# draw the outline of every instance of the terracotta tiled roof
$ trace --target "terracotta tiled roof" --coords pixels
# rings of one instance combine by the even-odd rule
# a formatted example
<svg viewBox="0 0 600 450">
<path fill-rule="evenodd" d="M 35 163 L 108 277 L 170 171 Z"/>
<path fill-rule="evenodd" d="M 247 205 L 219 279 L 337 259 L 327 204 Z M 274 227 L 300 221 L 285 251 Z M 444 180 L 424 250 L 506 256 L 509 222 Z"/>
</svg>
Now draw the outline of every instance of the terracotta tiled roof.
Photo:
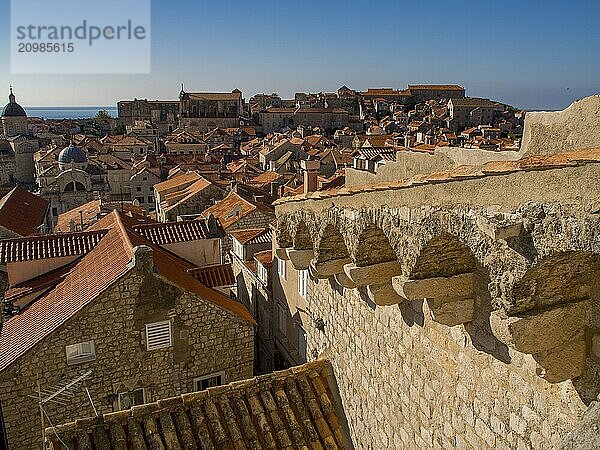
<svg viewBox="0 0 600 450">
<path fill-rule="evenodd" d="M 247 309 L 241 304 L 209 288 L 187 273 L 194 265 L 142 237 L 124 224 L 120 213 L 114 211 L 91 227 L 91 232 L 102 232 L 108 230 L 92 251 L 86 254 L 54 289 L 22 311 L 5 322 L 0 332 L 0 372 L 6 368 L 92 301 L 132 268 L 131 264 L 134 254 L 134 247 L 144 245 L 151 248 L 154 266 L 157 274 L 163 277 L 186 291 L 191 292 L 245 320 L 255 323 Z"/>
<path fill-rule="evenodd" d="M 311 199 L 315 200 L 340 196 L 352 195 L 367 192 L 383 191 L 397 189 L 404 189 L 419 185 L 461 181 L 466 178 L 479 178 L 487 176 L 508 174 L 519 171 L 548 170 L 571 166 L 576 166 L 588 163 L 600 163 L 600 148 L 593 149 L 586 149 L 557 154 L 533 156 L 514 161 L 491 161 L 480 167 L 474 166 L 460 166 L 450 170 L 425 174 L 419 174 L 408 180 L 400 180 L 378 184 L 355 186 L 316 192 L 288 197 L 284 197 L 274 202 L 274 205 Z"/>
<path fill-rule="evenodd" d="M 249 181 L 249 183 L 256 184 L 268 184 L 272 182 L 274 182 L 282 178 L 284 176 L 276 172 L 271 171 L 267 171 L 255 177 Z"/>
<path fill-rule="evenodd" d="M 99 230 L 97 231 L 59 234 L 0 240 L 0 264 L 26 261 L 42 259 L 84 255 L 91 251 L 100 241 L 107 232 L 106 230 Z"/>
<path fill-rule="evenodd" d="M 243 245 L 261 243 L 267 243 L 271 241 L 272 237 L 272 231 L 268 228 L 261 228 L 257 229 L 243 229 L 232 231 L 229 234 L 237 240 Z"/>
<path fill-rule="evenodd" d="M 272 264 L 273 260 L 273 254 L 272 250 L 266 250 L 264 251 L 255 253 L 254 258 L 264 266 L 268 267 Z"/>
<path fill-rule="evenodd" d="M 332 367 L 328 361 L 316 361 L 286 370 L 226 385 L 134 407 L 129 410 L 77 421 L 45 430 L 53 450 L 62 448 L 57 435 L 70 448 L 82 448 L 87 444 L 94 448 L 119 448 L 125 442 L 139 442 L 141 448 L 234 449 L 348 449 L 352 446 Z"/>
<path fill-rule="evenodd" d="M 61 282 L 76 264 L 76 261 L 51 271 L 40 276 L 12 286 L 5 294 L 4 297 L 5 301 L 11 302 L 17 306 L 21 307 L 18 300 L 22 296 L 28 296 L 37 291 L 40 295 Z"/>
<path fill-rule="evenodd" d="M 220 264 L 218 265 L 214 265 L 188 269 L 188 273 L 193 277 L 209 288 L 229 286 L 235 284 L 235 277 L 232 269 L 231 264 Z"/>
<path fill-rule="evenodd" d="M 128 264 L 133 255 L 131 245 L 122 230 L 115 212 L 96 224 L 99 229 L 109 229 L 108 233 L 101 239 L 94 251 L 89 253 L 81 259 L 75 268 L 53 289 L 45 296 L 35 302 L 23 311 L 6 321 L 3 325 L 0 336 L 0 372 L 60 326 L 90 302 L 118 278 L 129 270 Z"/>
<path fill-rule="evenodd" d="M 82 218 L 84 230 L 97 221 L 114 210 L 119 210 L 124 212 L 135 218 L 141 223 L 150 222 L 149 218 L 143 215 L 143 208 L 134 205 L 126 202 L 121 203 L 119 202 L 109 203 L 98 200 L 94 200 L 65 212 L 59 215 L 54 230 L 56 232 L 71 232 L 71 222 L 79 229 L 81 226 Z"/>
<path fill-rule="evenodd" d="M 178 242 L 184 242 L 203 239 L 207 239 L 219 236 L 211 236 L 206 224 L 204 221 L 181 221 L 179 222 L 160 223 L 144 225 L 137 225 L 133 227 L 134 231 L 149 240 L 155 244 L 160 245 Z"/>
<path fill-rule="evenodd" d="M 16 187 L 0 199 L 0 226 L 1 226 L 21 236 L 27 236 L 41 232 L 38 228 L 44 223 L 49 202 L 43 198 L 33 194 L 20 187 Z"/>
<path fill-rule="evenodd" d="M 242 218 L 256 210 L 259 206 L 245 199 L 235 192 L 230 192 L 225 198 L 214 205 L 206 209 L 203 214 L 206 218 L 211 214 L 217 218 L 225 230 Z M 273 214 L 272 210 L 269 209 L 269 213 Z M 268 209 L 265 207 L 260 207 L 262 209 Z"/>
<path fill-rule="evenodd" d="M 162 195 L 161 200 L 161 207 L 164 211 L 168 211 L 181 204 L 198 194 L 205 189 L 213 185 L 209 180 L 192 171 L 193 175 L 187 174 L 179 175 L 172 179 L 155 185 L 155 189 Z M 167 188 L 164 186 L 170 186 Z"/>
<path fill-rule="evenodd" d="M 186 172 L 188 173 L 178 174 L 163 182 L 154 185 L 155 190 L 160 193 L 171 189 L 175 189 L 181 186 L 189 185 L 198 180 L 202 178 L 198 173 L 194 172 Z"/>
</svg>

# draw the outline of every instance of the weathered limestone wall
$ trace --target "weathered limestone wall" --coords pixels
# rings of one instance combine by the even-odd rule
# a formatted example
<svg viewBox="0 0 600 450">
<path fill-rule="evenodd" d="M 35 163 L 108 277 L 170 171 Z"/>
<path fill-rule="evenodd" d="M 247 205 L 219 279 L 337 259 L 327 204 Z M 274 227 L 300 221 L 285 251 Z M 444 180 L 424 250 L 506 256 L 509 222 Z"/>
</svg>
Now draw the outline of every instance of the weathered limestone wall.
<svg viewBox="0 0 600 450">
<path fill-rule="evenodd" d="M 253 325 L 191 294 L 185 293 L 156 277 L 133 269 L 99 298 L 79 312 L 75 317 L 0 375 L 0 396 L 10 449 L 41 448 L 41 423 L 37 401 L 29 396 L 34 395 L 38 379 L 42 388 L 50 388 L 62 381 L 69 381 L 91 369 L 94 373 L 86 383 L 99 414 L 109 413 L 115 410 L 118 393 L 127 392 L 136 388 L 145 388 L 147 403 L 193 391 L 194 378 L 225 370 L 224 383 L 248 378 L 253 376 Z M 77 419 L 94 415 L 84 390 L 80 388 L 73 399 L 63 406 L 50 403 L 46 405 L 47 414 L 54 424 L 66 423 Z M 172 333 L 174 346 L 165 349 L 146 351 L 145 324 L 169 319 L 173 320 Z M 65 345 L 95 340 L 96 360 L 90 362 L 69 366 L 66 361 Z"/>
<path fill-rule="evenodd" d="M 408 179 L 418 174 L 427 174 L 438 171 L 448 170 L 461 165 L 482 165 L 490 161 L 505 161 L 518 159 L 518 152 L 509 151 L 505 152 L 499 152 L 484 150 L 455 147 L 441 147 L 436 149 L 434 154 L 401 151 L 396 154 L 396 162 L 388 162 L 383 166 L 379 168 L 376 174 L 361 170 L 351 169 L 346 169 L 346 186 L 354 186 L 387 182 L 402 179 Z"/>
<path fill-rule="evenodd" d="M 361 449 L 422 449 L 427 448 L 450 449 L 550 449 L 559 444 L 562 436 L 573 428 L 586 407 L 569 381 L 553 385 L 536 376 L 533 357 L 514 351 L 509 351 L 510 365 L 474 347 L 471 336 L 462 326 L 446 327 L 431 320 L 426 302 L 413 302 L 401 306 L 372 309 L 356 290 L 346 290 L 343 296 L 330 287 L 329 280 L 320 280 L 317 284 L 309 283 L 309 309 L 314 317 L 327 320 L 324 333 L 315 329 L 312 321 L 308 323 L 308 353 L 310 358 L 325 357 L 332 361 L 355 446 Z M 478 330 L 475 337 L 493 347 L 495 341 L 483 330 Z"/>
<path fill-rule="evenodd" d="M 527 112 L 525 119 L 525 124 L 521 150 L 521 156 L 526 156 L 559 153 L 576 149 L 600 147 L 600 95 L 595 95 L 575 102 L 563 111 L 551 112 Z"/>
<path fill-rule="evenodd" d="M 600 216 L 597 153 L 588 152 L 583 163 L 558 168 L 554 165 L 533 166 L 539 170 L 524 170 L 453 181 L 444 177 L 432 183 L 338 191 L 338 195 L 281 200 L 276 206 L 278 219 L 276 254 L 311 274 L 307 309 L 311 320 L 306 321 L 309 357 L 332 359 L 356 448 L 493 448 L 542 449 L 559 447 L 562 438 L 577 425 L 588 406 L 600 394 Z"/>
</svg>

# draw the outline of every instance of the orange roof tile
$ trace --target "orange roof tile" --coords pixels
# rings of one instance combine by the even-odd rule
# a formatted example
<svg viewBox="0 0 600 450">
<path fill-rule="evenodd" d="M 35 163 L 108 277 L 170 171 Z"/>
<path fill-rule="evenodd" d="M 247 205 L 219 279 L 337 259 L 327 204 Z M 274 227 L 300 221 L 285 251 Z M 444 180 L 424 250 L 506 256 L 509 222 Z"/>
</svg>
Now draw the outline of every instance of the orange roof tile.
<svg viewBox="0 0 600 450">
<path fill-rule="evenodd" d="M 278 180 L 282 178 L 284 176 L 274 171 L 267 171 L 255 177 L 248 182 L 251 184 L 269 184 Z"/>
<path fill-rule="evenodd" d="M 44 224 L 49 202 L 43 198 L 33 194 L 18 186 L 13 189 L 0 200 L 0 226 L 1 226 L 21 236 L 29 236 L 40 232 L 39 227 Z"/>
<path fill-rule="evenodd" d="M 204 221 L 181 221 L 179 222 L 157 223 L 153 224 L 135 225 L 133 228 L 135 232 L 143 236 L 154 244 L 161 245 L 178 242 L 184 242 L 196 240 L 207 239 L 219 236 L 211 236 L 206 224 Z"/>
<path fill-rule="evenodd" d="M 172 189 L 177 188 L 184 185 L 188 185 L 202 178 L 198 173 L 194 172 L 187 172 L 185 173 L 180 173 L 165 181 L 154 185 L 155 190 L 160 193 Z"/>
<path fill-rule="evenodd" d="M 213 265 L 188 269 L 188 273 L 193 277 L 209 288 L 230 286 L 235 284 L 235 278 L 231 264 L 220 264 L 216 265 Z"/>
<path fill-rule="evenodd" d="M 240 219 L 246 216 L 257 209 L 259 206 L 245 199 L 235 192 L 231 191 L 225 198 L 214 205 L 206 209 L 203 214 L 206 218 L 211 214 L 217 218 L 225 230 Z"/>
<path fill-rule="evenodd" d="M 130 263 L 134 255 L 134 246 L 145 245 L 152 249 L 153 262 L 158 274 L 181 288 L 194 294 L 250 322 L 255 323 L 247 309 L 241 304 L 209 288 L 186 272 L 195 265 L 156 245 L 137 234 L 123 223 L 120 212 L 114 211 L 93 226 L 91 231 L 108 230 L 93 250 L 86 254 L 54 289 L 19 313 L 5 322 L 0 332 L 0 371 L 2 371 L 91 302 L 131 269 Z"/>
<path fill-rule="evenodd" d="M 148 404 L 137 406 L 132 409 L 87 419 L 80 419 L 68 424 L 46 429 L 51 450 L 63 448 L 119 448 L 125 442 L 137 442 L 140 448 L 180 448 L 180 443 L 186 442 L 185 448 L 220 449 L 246 448 L 257 449 L 322 449 L 335 450 L 352 448 L 352 443 L 332 366 L 328 361 L 315 361 L 286 370 L 209 389 L 200 392 L 190 393 Z M 150 433 L 137 430 L 154 430 Z"/>
<path fill-rule="evenodd" d="M 78 256 L 86 254 L 96 247 L 107 232 L 106 230 L 99 230 L 97 231 L 82 232 L 37 236 L 0 240 L 0 264 L 70 256 Z"/>
<path fill-rule="evenodd" d="M 255 253 L 254 258 L 264 266 L 268 267 L 272 264 L 273 260 L 273 254 L 272 250 L 266 250 L 264 251 Z"/>
<path fill-rule="evenodd" d="M 233 237 L 243 245 L 254 243 L 253 241 L 260 237 L 263 237 L 263 235 L 267 235 L 264 240 L 269 242 L 271 238 L 271 230 L 267 228 L 259 228 L 257 229 L 243 229 L 231 231 L 229 234 Z"/>
</svg>

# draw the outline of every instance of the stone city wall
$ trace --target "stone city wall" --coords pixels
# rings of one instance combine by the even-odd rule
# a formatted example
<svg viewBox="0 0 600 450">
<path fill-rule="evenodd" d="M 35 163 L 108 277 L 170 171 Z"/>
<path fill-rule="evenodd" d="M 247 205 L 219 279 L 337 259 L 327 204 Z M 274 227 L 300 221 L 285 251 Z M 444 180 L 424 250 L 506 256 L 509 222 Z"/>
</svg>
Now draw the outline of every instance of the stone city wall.
<svg viewBox="0 0 600 450">
<path fill-rule="evenodd" d="M 576 429 L 583 414 L 600 392 L 600 231 L 597 150 L 544 160 L 494 165 L 502 171 L 469 179 L 442 174 L 412 184 L 341 190 L 336 194 L 310 194 L 276 202 L 278 221 L 276 255 L 311 273 L 307 310 L 308 355 L 311 359 L 326 358 L 332 361 L 356 448 L 364 449 L 403 448 L 541 449 L 558 447 L 567 433 Z"/>
</svg>

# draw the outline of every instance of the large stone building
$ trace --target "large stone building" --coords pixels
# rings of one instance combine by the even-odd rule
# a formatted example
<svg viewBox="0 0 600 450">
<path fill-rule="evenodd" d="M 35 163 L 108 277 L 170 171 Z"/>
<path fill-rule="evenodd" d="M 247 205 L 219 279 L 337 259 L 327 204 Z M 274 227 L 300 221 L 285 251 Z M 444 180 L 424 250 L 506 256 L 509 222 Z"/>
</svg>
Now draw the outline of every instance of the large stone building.
<svg viewBox="0 0 600 450">
<path fill-rule="evenodd" d="M 80 147 L 71 144 L 62 150 L 58 147 L 50 147 L 42 150 L 36 154 L 36 175 L 39 194 L 50 201 L 50 211 L 54 220 L 62 213 L 95 199 L 105 196 L 109 197 L 111 189 L 107 167 L 96 160 L 90 159 L 88 153 Z M 121 169 L 126 172 L 125 166 Z M 128 180 L 126 175 L 123 181 Z M 119 193 L 118 187 L 113 183 Z"/>
<path fill-rule="evenodd" d="M 4 139 L 8 140 L 12 149 L 12 155 L 3 141 L 0 141 L 2 148 L 2 168 L 0 171 L 4 173 L 3 179 L 7 182 L 16 182 L 28 184 L 33 184 L 35 175 L 33 157 L 39 146 L 38 141 L 32 137 L 28 129 L 28 119 L 25 111 L 17 102 L 11 86 L 9 97 L 9 103 L 6 104 L 2 112 L 2 120 Z M 14 166 L 12 159 L 14 154 Z"/>
<path fill-rule="evenodd" d="M 42 425 L 70 422 L 78 417 L 109 413 L 251 377 L 253 373 L 253 320 L 245 307 L 199 282 L 190 272 L 197 268 L 194 264 L 155 243 L 166 230 L 135 229 L 129 217 L 114 211 L 84 232 L 2 241 L 0 247 L 1 263 L 7 265 L 10 287 L 4 299 L 19 311 L 2 324 L 0 336 L 0 397 L 3 445 L 13 449 L 39 448 L 42 444 Z M 40 415 L 40 395 L 44 417 L 42 424 Z M 64 387 L 70 382 L 71 388 L 63 395 Z"/>
<path fill-rule="evenodd" d="M 235 128 L 240 126 L 240 121 L 244 111 L 244 101 L 242 97 L 242 92 L 236 89 L 229 93 L 194 93 L 186 92 L 182 89 L 180 96 L 180 127 L 186 130 L 198 133 L 205 133 L 217 127 L 224 128 Z"/>
<path fill-rule="evenodd" d="M 133 125 L 139 121 L 147 121 L 156 127 L 160 135 L 165 135 L 177 128 L 178 124 L 179 108 L 179 101 L 175 100 L 171 101 L 149 101 L 146 99 L 135 99 L 131 101 L 121 101 L 117 103 L 118 117 L 121 122 L 126 125 Z"/>
<path fill-rule="evenodd" d="M 412 85 L 408 84 L 408 89 L 411 99 L 416 103 L 420 103 L 429 100 L 465 98 L 465 88 L 457 85 Z"/>
<path fill-rule="evenodd" d="M 418 174 L 403 180 L 377 182 L 283 199 L 277 202 L 277 257 L 309 273 L 305 317 L 308 359 L 326 357 L 332 360 L 355 448 L 534 448 L 557 448 L 565 438 L 567 448 L 595 448 L 593 443 L 582 444 L 578 434 L 595 419 L 593 406 L 579 426 L 580 418 L 600 391 L 599 295 L 600 259 L 598 210 L 600 157 L 598 133 L 587 134 L 584 148 L 571 150 L 553 140 L 579 142 L 571 132 L 581 122 L 592 128 L 600 126 L 597 115 L 577 116 L 574 124 L 563 122 L 577 111 L 597 111 L 597 97 L 572 108 L 568 115 L 534 116 L 535 123 L 526 123 L 530 143 L 548 142 L 545 148 L 525 147 L 515 160 L 456 166 L 441 171 L 425 161 L 436 162 L 434 154 L 422 157 Z"/>
<path fill-rule="evenodd" d="M 303 108 L 268 108 L 258 113 L 259 123 L 263 128 L 263 132 L 267 134 L 287 128 L 293 129 L 300 126 L 309 127 L 319 127 L 328 131 L 332 131 L 346 127 L 349 122 L 349 113 L 345 109 L 337 108 L 313 108 L 309 107 Z"/>
<path fill-rule="evenodd" d="M 501 113 L 504 109 L 501 104 L 488 99 L 467 97 L 468 98 L 453 98 L 448 101 L 448 126 L 452 129 L 457 130 L 461 130 L 467 127 L 472 127 L 482 125 L 493 125 L 498 113 Z"/>
</svg>

